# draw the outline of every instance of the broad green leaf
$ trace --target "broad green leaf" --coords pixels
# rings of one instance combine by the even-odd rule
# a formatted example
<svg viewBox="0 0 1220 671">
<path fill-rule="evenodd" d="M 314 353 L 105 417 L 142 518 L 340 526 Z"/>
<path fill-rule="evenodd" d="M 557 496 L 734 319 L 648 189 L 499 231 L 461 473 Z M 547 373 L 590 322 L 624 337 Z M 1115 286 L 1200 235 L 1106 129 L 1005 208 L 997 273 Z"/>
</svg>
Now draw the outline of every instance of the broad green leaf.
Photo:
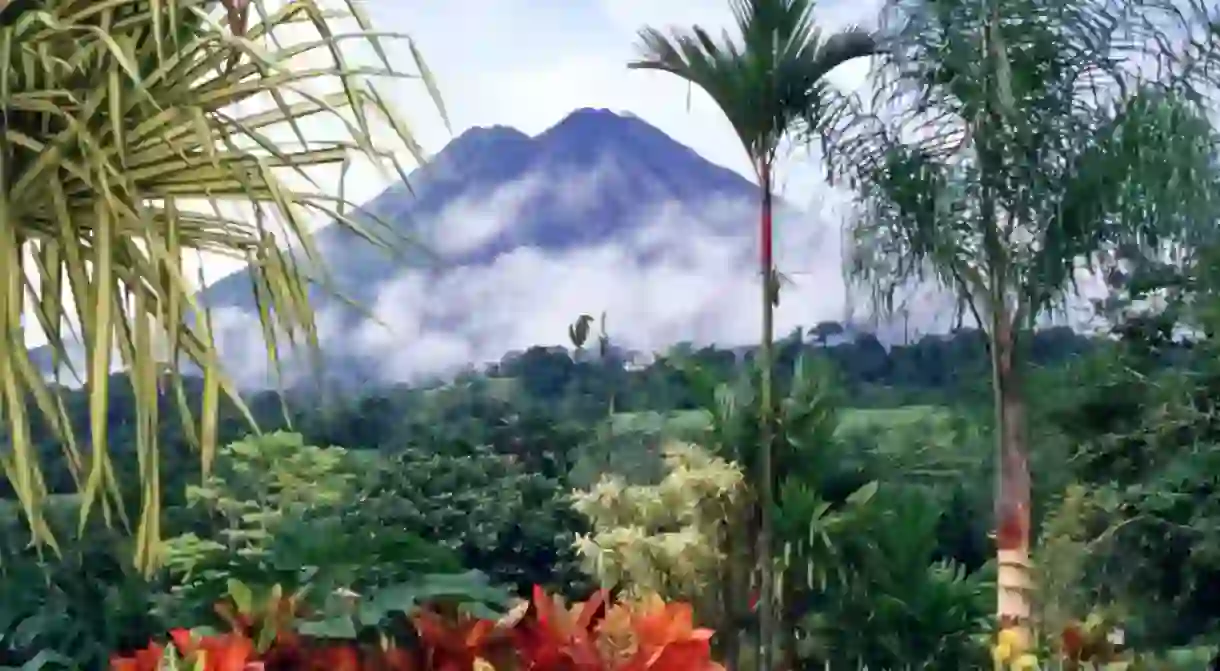
<svg viewBox="0 0 1220 671">
<path fill-rule="evenodd" d="M 873 480 L 850 494 L 847 498 L 848 503 L 855 506 L 861 506 L 867 504 L 877 493 L 879 486 L 879 481 Z"/>
<path fill-rule="evenodd" d="M 254 596 L 251 588 L 241 581 L 231 577 L 227 582 L 227 588 L 228 594 L 232 599 L 239 613 L 246 614 L 252 614 L 254 611 Z"/>
<path fill-rule="evenodd" d="M 357 629 L 351 617 L 342 616 L 316 621 L 305 621 L 297 624 L 297 631 L 303 635 L 326 639 L 334 639 L 351 640 L 357 637 Z"/>
</svg>

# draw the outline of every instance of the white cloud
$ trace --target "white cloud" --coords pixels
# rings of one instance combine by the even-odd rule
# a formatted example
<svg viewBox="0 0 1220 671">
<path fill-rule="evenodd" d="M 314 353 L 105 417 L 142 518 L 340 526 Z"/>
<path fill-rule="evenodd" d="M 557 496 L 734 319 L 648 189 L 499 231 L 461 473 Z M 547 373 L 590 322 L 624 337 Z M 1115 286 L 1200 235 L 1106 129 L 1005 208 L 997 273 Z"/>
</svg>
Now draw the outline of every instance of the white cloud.
<svg viewBox="0 0 1220 671">
<path fill-rule="evenodd" d="M 433 224 L 435 229 L 429 237 L 433 242 L 430 248 L 440 254 L 461 254 L 475 251 L 492 241 L 500 233 L 522 218 L 523 210 L 533 196 L 538 193 L 549 176 L 545 175 L 531 175 L 528 179 L 508 184 L 488 194 L 477 194 L 482 199 L 460 198 L 445 209 Z"/>
<path fill-rule="evenodd" d="M 622 346 L 647 351 L 661 350 L 678 341 L 735 345 L 758 339 L 759 283 L 755 266 L 757 203 L 710 200 L 694 211 L 663 201 L 610 241 L 563 252 L 521 246 L 486 265 L 463 266 L 433 277 L 420 270 L 408 270 L 384 283 L 370 309 L 381 322 L 344 330 L 336 316 L 323 313 L 321 330 L 332 352 L 358 356 L 388 379 L 409 381 L 501 359 L 505 352 L 537 345 L 566 345 L 568 325 L 580 314 L 606 312 L 612 337 Z M 827 201 L 825 210 L 778 221 L 778 267 L 791 278 L 777 313 L 777 331 L 782 334 L 796 326 L 842 317 L 844 306 L 836 203 Z M 458 201 L 437 220 L 484 220 L 519 211 L 524 200 L 554 193 L 540 191 L 539 183 L 561 191 L 563 185 L 531 174 L 497 192 L 481 212 L 469 201 Z M 573 210 L 595 210 L 595 197 L 623 177 L 607 162 L 590 174 L 583 189 L 564 192 Z M 261 351 L 256 332 L 236 318 L 228 321 L 226 349 Z M 266 371 L 245 355 L 239 355 L 243 372 L 259 378 Z"/>
</svg>

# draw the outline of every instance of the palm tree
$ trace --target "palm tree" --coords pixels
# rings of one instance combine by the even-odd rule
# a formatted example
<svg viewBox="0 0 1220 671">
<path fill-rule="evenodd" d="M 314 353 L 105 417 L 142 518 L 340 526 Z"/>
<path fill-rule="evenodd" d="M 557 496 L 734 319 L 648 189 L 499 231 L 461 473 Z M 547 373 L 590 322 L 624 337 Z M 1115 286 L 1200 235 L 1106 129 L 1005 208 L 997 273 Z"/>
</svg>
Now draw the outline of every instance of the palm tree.
<svg viewBox="0 0 1220 671">
<path fill-rule="evenodd" d="M 699 26 L 666 34 L 649 27 L 640 32 L 640 57 L 627 67 L 671 73 L 704 90 L 728 118 L 748 155 L 761 188 L 760 219 L 760 271 L 762 310 L 760 448 L 756 467 L 759 525 L 757 560 L 761 571 L 760 618 L 761 668 L 770 669 L 773 616 L 773 586 L 771 558 L 773 489 L 772 454 L 774 411 L 772 373 L 773 311 L 778 302 L 778 277 L 774 266 L 772 224 L 774 169 L 781 143 L 793 128 L 804 123 L 815 129 L 822 125 L 827 73 L 849 60 L 874 54 L 878 47 L 870 34 L 854 28 L 826 36 L 814 25 L 813 0 L 729 0 L 737 31 L 736 39 L 726 34 L 719 42 Z"/>
<path fill-rule="evenodd" d="M 859 191 L 862 207 L 854 229 L 856 270 L 877 287 L 884 306 L 913 280 L 932 280 L 951 289 L 986 333 L 991 361 L 997 449 L 996 541 L 999 569 L 996 607 L 1001 621 L 1027 635 L 1031 613 L 1029 569 L 1031 490 L 1020 341 L 1039 317 L 1063 302 L 1082 268 L 1096 269 L 1116 252 L 1156 255 L 1213 227 L 1217 216 L 1217 137 L 1195 92 L 1206 84 L 1207 44 L 1179 39 L 1199 25 L 1182 21 L 1172 1 L 1138 0 L 892 0 L 885 14 L 892 29 L 889 54 L 876 74 L 878 110 L 859 114 L 831 135 L 833 174 L 848 178 Z M 1176 15 L 1175 40 L 1158 29 Z"/>
<path fill-rule="evenodd" d="M 370 115 L 389 120 L 398 135 L 392 146 L 420 155 L 407 127 L 391 113 L 368 80 L 369 75 L 405 76 L 390 67 L 382 42 L 392 36 L 374 34 L 354 0 L 349 6 L 353 30 L 345 30 L 312 0 L 286 0 L 273 9 L 254 0 L 152 0 L 16 0 L 0 13 L 2 127 L 0 131 L 0 376 L 0 404 L 11 449 L 1 462 L 37 538 L 55 543 L 40 509 L 46 490 L 29 422 L 40 415 L 59 437 L 82 497 L 81 522 L 96 508 L 123 518 L 119 485 L 108 455 L 107 418 L 111 366 L 123 368 L 134 392 L 142 490 L 136 562 L 145 568 L 156 564 L 159 531 L 158 396 L 165 361 L 176 371 L 188 361 L 203 371 L 203 404 L 192 413 L 176 372 L 170 389 L 207 472 L 215 454 L 218 406 L 223 396 L 245 408 L 221 367 L 206 312 L 195 299 L 185 259 L 196 253 L 216 254 L 249 263 L 270 359 L 278 368 L 280 346 L 316 346 L 316 330 L 305 288 L 318 264 L 307 217 L 321 214 L 377 243 L 389 245 L 393 239 L 346 215 L 343 198 L 321 192 L 312 168 L 345 169 L 353 154 L 399 166 L 383 139 L 373 146 Z M 89 393 L 90 419 L 87 435 L 75 435 L 57 390 L 33 365 L 24 342 L 26 318 L 41 328 L 57 358 L 67 362 L 73 329 L 85 348 L 85 367 L 79 376 Z M 376 67 L 347 63 L 341 44 L 363 39 L 381 59 Z M 337 139 L 310 141 L 300 123 L 324 117 L 336 119 Z M 274 38 L 288 28 L 302 35 L 302 27 L 313 27 L 313 37 L 282 44 Z M 308 68 L 291 65 L 308 52 L 330 60 Z M 233 204 L 254 208 L 252 217 L 225 213 Z M 296 140 L 274 139 L 277 129 L 289 130 Z M 421 62 L 419 70 L 431 94 L 436 92 Z M 316 84 L 336 88 L 332 93 L 317 93 Z"/>
</svg>

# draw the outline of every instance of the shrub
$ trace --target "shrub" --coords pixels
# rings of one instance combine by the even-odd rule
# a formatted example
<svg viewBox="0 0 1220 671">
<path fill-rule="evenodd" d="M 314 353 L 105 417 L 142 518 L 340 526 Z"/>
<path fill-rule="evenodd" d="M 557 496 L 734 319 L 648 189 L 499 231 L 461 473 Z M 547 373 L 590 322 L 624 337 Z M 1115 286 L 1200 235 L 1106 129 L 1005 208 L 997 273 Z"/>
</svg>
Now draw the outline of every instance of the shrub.
<svg viewBox="0 0 1220 671">
<path fill-rule="evenodd" d="M 491 447 L 458 439 L 407 448 L 381 467 L 362 507 L 387 527 L 409 531 L 455 554 L 463 566 L 484 568 L 495 583 L 511 585 L 526 595 L 534 583 L 587 595 L 570 541 L 582 525 L 568 503 L 567 494 L 559 481 L 530 470 L 516 456 L 499 454 Z"/>
<path fill-rule="evenodd" d="M 588 520 L 593 532 L 578 535 L 575 546 L 583 561 L 583 568 L 605 587 L 620 587 L 635 597 L 657 592 L 671 598 L 694 598 L 706 592 L 710 582 L 716 580 L 723 557 L 722 542 L 726 526 L 743 490 L 743 474 L 736 464 L 711 455 L 696 445 L 673 442 L 664 447 L 664 459 L 668 472 L 658 485 L 629 485 L 619 476 L 605 476 L 591 489 L 574 493 L 573 508 Z"/>
<path fill-rule="evenodd" d="M 175 582 L 169 598 L 162 599 L 160 609 L 168 620 L 198 622 L 212 615 L 212 604 L 231 591 L 234 581 L 262 588 L 279 585 L 288 593 L 303 591 L 324 596 L 339 588 L 358 591 L 399 584 L 421 574 L 460 570 L 456 556 L 381 517 L 361 496 L 359 477 L 380 464 L 363 453 L 306 445 L 299 434 L 275 433 L 241 440 L 222 449 L 213 472 L 202 485 L 189 487 L 193 529 L 166 541 L 167 571 Z"/>
<path fill-rule="evenodd" d="M 535 586 L 532 601 L 524 601 L 501 619 L 478 618 L 438 603 L 414 610 L 409 618 L 414 639 L 408 642 L 383 632 L 369 643 L 353 638 L 345 640 L 303 634 L 293 627 L 291 602 L 273 601 L 263 631 L 271 635 L 256 634 L 249 619 L 236 618 L 231 632 L 201 634 L 182 629 L 172 631 L 168 645 L 156 642 L 130 654 L 113 657 L 111 671 L 180 671 L 241 671 L 254 665 L 285 671 L 326 668 L 347 671 L 473 671 L 477 669 L 552 671 L 576 668 L 589 671 L 722 671 L 723 667 L 711 660 L 711 631 L 694 627 L 690 605 L 665 602 L 655 595 L 637 600 L 612 602 L 606 590 L 597 591 L 590 600 L 569 606 L 561 599 Z M 363 610 L 357 598 L 352 600 L 352 614 Z"/>
</svg>

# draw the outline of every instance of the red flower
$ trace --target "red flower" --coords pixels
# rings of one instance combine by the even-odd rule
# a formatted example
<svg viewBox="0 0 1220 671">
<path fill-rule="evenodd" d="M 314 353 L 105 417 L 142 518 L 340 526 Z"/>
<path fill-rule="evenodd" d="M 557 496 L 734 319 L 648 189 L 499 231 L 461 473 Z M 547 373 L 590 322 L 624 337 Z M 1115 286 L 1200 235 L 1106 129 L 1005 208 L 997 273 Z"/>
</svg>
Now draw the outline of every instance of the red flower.
<svg viewBox="0 0 1220 671">
<path fill-rule="evenodd" d="M 421 640 L 428 648 L 431 654 L 431 667 L 437 671 L 465 671 L 472 668 L 476 658 L 484 657 L 492 641 L 495 625 L 493 621 L 460 616 L 455 620 L 447 619 L 436 613 L 428 610 L 420 610 L 413 619 Z"/>
<path fill-rule="evenodd" d="M 164 652 L 164 647 L 156 643 L 150 643 L 146 648 L 135 652 L 132 657 L 122 657 L 116 656 L 111 658 L 110 663 L 111 671 L 157 671 Z"/>
<path fill-rule="evenodd" d="M 308 668 L 320 671 L 359 671 L 361 667 L 359 651 L 353 646 L 340 644 L 327 646 L 318 649 L 313 653 L 306 656 L 311 661 Z"/>
<path fill-rule="evenodd" d="M 603 614 L 608 595 L 605 590 L 600 590 L 576 609 L 569 611 L 562 602 L 549 595 L 539 586 L 535 586 L 532 604 L 535 618 L 518 626 L 517 631 L 518 648 L 524 668 L 538 670 L 560 668 L 590 670 L 599 670 L 605 667 L 596 645 L 594 629 L 598 616 Z"/>
</svg>

